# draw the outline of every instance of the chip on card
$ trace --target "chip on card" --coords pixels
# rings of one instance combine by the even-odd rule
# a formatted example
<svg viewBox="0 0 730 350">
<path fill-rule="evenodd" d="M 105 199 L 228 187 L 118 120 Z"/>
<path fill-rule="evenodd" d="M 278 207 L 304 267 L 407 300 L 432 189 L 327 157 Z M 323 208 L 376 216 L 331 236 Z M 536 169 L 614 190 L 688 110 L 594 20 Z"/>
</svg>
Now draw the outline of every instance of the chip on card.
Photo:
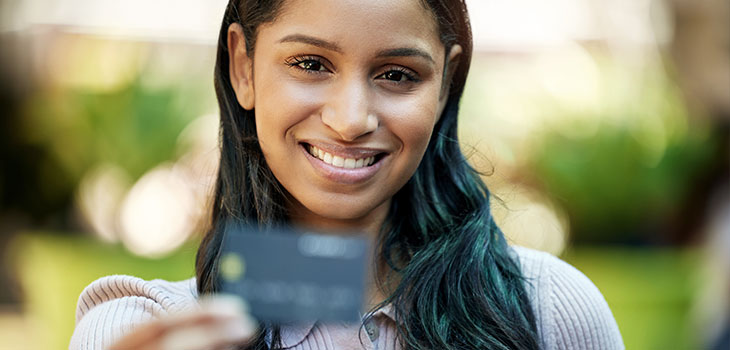
<svg viewBox="0 0 730 350">
<path fill-rule="evenodd" d="M 256 229 L 242 224 L 229 224 L 226 229 L 219 269 L 222 292 L 241 296 L 248 304 L 251 315 L 260 321 L 275 322 L 332 321 L 359 322 L 363 303 L 368 260 L 369 244 L 365 237 L 352 235 L 338 236 L 296 231 L 283 228 L 260 232 Z"/>
</svg>

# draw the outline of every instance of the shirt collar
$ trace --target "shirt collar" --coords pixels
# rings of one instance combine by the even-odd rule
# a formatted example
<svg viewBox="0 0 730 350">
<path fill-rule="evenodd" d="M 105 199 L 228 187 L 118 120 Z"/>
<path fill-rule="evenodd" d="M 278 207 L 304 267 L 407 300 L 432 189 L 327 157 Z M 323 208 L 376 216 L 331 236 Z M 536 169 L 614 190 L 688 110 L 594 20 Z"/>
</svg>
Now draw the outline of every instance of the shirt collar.
<svg viewBox="0 0 730 350">
<path fill-rule="evenodd" d="M 292 348 L 302 343 L 311 332 L 317 322 L 307 322 L 307 323 L 283 325 L 281 327 L 281 333 L 282 345 L 284 349 Z M 396 323 L 395 313 L 391 304 L 387 304 L 373 313 L 373 318 L 385 317 Z"/>
</svg>

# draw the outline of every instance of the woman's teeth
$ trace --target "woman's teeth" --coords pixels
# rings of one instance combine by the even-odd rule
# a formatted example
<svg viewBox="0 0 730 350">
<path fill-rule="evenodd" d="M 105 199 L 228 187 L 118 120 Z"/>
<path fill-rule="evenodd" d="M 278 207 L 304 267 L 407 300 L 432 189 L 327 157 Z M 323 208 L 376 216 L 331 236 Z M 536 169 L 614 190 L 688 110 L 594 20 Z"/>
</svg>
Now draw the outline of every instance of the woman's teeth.
<svg viewBox="0 0 730 350">
<path fill-rule="evenodd" d="M 334 156 L 331 154 L 318 148 L 315 146 L 309 145 L 308 148 L 311 155 L 315 157 L 332 166 L 341 168 L 354 169 L 372 165 L 376 157 L 373 156 L 365 158 L 356 159 L 350 158 L 345 158 L 338 156 Z"/>
</svg>

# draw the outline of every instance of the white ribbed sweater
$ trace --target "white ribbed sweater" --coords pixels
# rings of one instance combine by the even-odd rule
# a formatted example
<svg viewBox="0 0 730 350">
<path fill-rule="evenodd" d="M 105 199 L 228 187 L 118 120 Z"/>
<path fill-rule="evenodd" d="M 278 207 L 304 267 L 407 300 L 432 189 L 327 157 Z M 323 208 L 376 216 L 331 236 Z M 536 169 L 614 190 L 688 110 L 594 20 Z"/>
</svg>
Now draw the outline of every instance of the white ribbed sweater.
<svg viewBox="0 0 730 350">
<path fill-rule="evenodd" d="M 618 327 L 605 300 L 599 291 L 587 277 L 573 267 L 549 254 L 524 248 L 515 247 L 524 274 L 531 282 L 527 287 L 533 309 L 536 315 L 542 349 L 624 349 Z M 136 326 L 160 317 L 197 308 L 197 294 L 194 278 L 178 282 L 170 282 L 162 280 L 145 281 L 136 277 L 116 275 L 102 278 L 89 285 L 79 297 L 76 315 L 76 327 L 69 346 L 69 350 L 102 350 Z M 355 325 L 326 325 L 318 323 L 313 325 L 284 328 L 282 337 L 286 346 L 299 350 L 359 348 L 384 350 L 399 349 L 395 340 L 395 323 L 387 309 L 374 317 L 375 333 L 380 335 L 371 340 L 358 337 L 359 326 Z"/>
</svg>

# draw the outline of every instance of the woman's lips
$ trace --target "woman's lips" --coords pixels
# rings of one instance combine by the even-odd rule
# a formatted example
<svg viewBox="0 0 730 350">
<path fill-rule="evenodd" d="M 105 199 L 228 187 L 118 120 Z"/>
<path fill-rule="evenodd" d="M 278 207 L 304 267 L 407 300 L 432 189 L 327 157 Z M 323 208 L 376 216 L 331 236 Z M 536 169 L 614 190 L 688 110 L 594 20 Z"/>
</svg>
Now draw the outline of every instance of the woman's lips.
<svg viewBox="0 0 730 350">
<path fill-rule="evenodd" d="M 334 155 L 315 146 L 311 145 L 305 145 L 311 155 L 323 161 L 327 164 L 340 168 L 352 169 L 356 169 L 372 165 L 375 160 L 375 156 L 362 157 L 358 158 L 353 157 L 351 158 L 346 156 Z"/>
<path fill-rule="evenodd" d="M 306 157 L 320 175 L 331 181 L 346 184 L 354 184 L 365 181 L 375 175 L 380 168 L 387 153 L 381 151 L 369 149 L 352 149 L 342 148 L 334 150 L 331 148 L 327 150 L 307 143 L 301 143 L 302 149 Z"/>
</svg>

